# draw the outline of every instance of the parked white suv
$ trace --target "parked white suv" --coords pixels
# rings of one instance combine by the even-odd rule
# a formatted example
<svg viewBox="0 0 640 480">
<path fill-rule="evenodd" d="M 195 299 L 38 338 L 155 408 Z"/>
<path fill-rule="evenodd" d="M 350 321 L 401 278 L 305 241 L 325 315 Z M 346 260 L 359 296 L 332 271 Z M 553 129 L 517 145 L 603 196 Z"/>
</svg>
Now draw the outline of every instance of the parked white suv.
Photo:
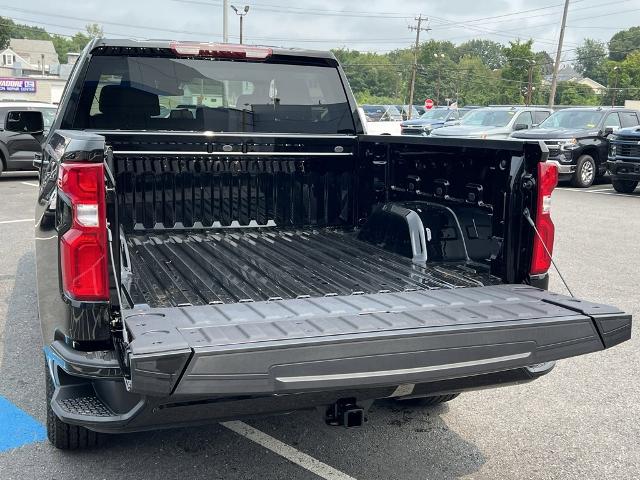
<svg viewBox="0 0 640 480">
<path fill-rule="evenodd" d="M 552 109 L 539 107 L 487 107 L 474 110 L 463 117 L 459 125 L 445 127 L 434 130 L 431 135 L 437 137 L 452 137 L 506 139 L 515 131 L 528 129 L 542 122 L 553 113 Z"/>
</svg>

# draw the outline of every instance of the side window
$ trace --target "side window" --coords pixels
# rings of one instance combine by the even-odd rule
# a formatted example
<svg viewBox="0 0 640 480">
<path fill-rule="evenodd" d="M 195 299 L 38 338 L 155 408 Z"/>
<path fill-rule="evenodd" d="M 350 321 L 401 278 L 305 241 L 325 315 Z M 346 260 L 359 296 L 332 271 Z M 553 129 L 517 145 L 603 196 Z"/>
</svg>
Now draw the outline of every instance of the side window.
<svg viewBox="0 0 640 480">
<path fill-rule="evenodd" d="M 623 127 L 631 127 L 635 126 L 639 124 L 637 114 L 634 112 L 620 112 L 619 115 L 620 115 L 621 125 Z"/>
<path fill-rule="evenodd" d="M 550 112 L 546 111 L 535 111 L 534 113 L 533 111 L 534 119 L 534 124 L 538 125 L 548 118 L 550 116 Z"/>
<path fill-rule="evenodd" d="M 618 113 L 611 113 L 606 117 L 605 121 L 604 126 L 606 129 L 608 127 L 619 128 L 621 125 Z"/>
<path fill-rule="evenodd" d="M 514 125 L 523 124 L 527 125 L 529 129 L 532 126 L 533 122 L 532 116 L 531 112 L 527 111 L 525 111 L 518 115 L 518 116 L 514 124 Z"/>
<path fill-rule="evenodd" d="M 459 114 L 458 110 L 454 110 L 451 114 L 447 120 L 451 121 L 455 121 L 459 120 Z"/>
</svg>

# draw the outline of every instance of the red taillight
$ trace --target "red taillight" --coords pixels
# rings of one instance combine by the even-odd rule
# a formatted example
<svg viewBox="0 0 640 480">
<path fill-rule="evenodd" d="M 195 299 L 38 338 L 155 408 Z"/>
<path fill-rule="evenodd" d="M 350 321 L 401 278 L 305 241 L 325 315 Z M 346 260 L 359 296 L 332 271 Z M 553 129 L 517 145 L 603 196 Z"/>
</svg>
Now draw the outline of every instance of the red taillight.
<svg viewBox="0 0 640 480">
<path fill-rule="evenodd" d="M 187 56 L 219 57 L 222 58 L 239 58 L 260 60 L 264 60 L 272 55 L 272 48 L 227 44 L 190 42 L 171 42 L 170 47 L 173 52 L 178 55 Z"/>
<path fill-rule="evenodd" d="M 537 201 L 537 207 L 535 219 L 535 224 L 542 240 L 536 234 L 534 237 L 532 259 L 530 273 L 533 275 L 539 275 L 547 272 L 551 265 L 551 259 L 550 255 L 553 251 L 555 227 L 551 218 L 551 195 L 558 182 L 558 170 L 556 165 L 551 163 L 543 162 L 538 164 Z M 543 245 L 543 241 L 549 252 L 549 255 Z"/>
<path fill-rule="evenodd" d="M 71 226 L 60 238 L 60 259 L 63 290 L 71 299 L 97 301 L 109 299 L 108 259 L 106 221 L 104 168 L 103 164 L 72 163 L 61 163 L 58 180 L 59 189 L 70 202 L 72 215 Z"/>
</svg>

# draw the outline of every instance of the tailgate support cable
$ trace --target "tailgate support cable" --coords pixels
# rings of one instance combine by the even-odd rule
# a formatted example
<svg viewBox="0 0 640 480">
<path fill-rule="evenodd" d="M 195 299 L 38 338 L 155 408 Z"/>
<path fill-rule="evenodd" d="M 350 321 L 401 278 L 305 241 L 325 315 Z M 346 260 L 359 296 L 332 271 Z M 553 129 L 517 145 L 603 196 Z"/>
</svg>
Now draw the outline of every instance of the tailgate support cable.
<svg viewBox="0 0 640 480">
<path fill-rule="evenodd" d="M 544 240 L 538 230 L 531 216 L 528 208 L 525 208 L 523 214 L 529 223 L 533 228 L 545 251 L 551 260 L 552 263 L 559 276 L 570 296 L 575 298 L 575 296 L 572 292 L 559 269 L 550 252 Z"/>
<path fill-rule="evenodd" d="M 121 345 L 114 337 L 114 343 L 118 351 L 122 347 L 121 355 L 118 355 L 124 375 L 124 381 L 127 391 L 131 391 L 131 380 L 126 373 L 127 371 L 127 366 L 125 362 L 125 349 L 129 346 L 130 342 L 129 335 L 122 315 L 122 311 L 123 302 L 121 288 L 121 280 L 118 276 L 115 261 L 113 245 L 113 236 L 111 228 L 107 228 L 108 239 L 111 265 L 113 272 L 116 285 L 116 292 L 120 308 L 119 314 L 122 337 Z M 104 161 L 104 167 L 111 187 L 106 189 L 109 192 L 115 192 L 116 182 L 108 162 Z"/>
</svg>

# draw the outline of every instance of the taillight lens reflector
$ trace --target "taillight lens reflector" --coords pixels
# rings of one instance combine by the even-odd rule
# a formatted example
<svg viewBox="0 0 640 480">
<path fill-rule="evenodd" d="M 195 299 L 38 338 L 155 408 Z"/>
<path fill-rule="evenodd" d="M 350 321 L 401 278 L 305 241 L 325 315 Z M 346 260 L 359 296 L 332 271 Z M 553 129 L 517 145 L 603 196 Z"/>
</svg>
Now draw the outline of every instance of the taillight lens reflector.
<svg viewBox="0 0 640 480">
<path fill-rule="evenodd" d="M 61 163 L 58 183 L 59 189 L 71 203 L 72 221 L 70 228 L 60 237 L 60 260 L 63 290 L 67 296 L 75 300 L 96 301 L 105 301 L 109 299 L 108 254 L 106 223 L 104 164 Z"/>
<path fill-rule="evenodd" d="M 555 227 L 551 218 L 551 195 L 558 182 L 558 170 L 556 165 L 548 162 L 538 163 L 537 201 L 537 208 L 535 220 L 535 224 L 541 238 L 536 235 L 534 237 L 532 259 L 531 263 L 530 274 L 535 275 L 545 274 L 549 269 L 551 265 L 551 258 L 543 246 L 543 241 L 551 255 L 553 250 Z"/>
</svg>

